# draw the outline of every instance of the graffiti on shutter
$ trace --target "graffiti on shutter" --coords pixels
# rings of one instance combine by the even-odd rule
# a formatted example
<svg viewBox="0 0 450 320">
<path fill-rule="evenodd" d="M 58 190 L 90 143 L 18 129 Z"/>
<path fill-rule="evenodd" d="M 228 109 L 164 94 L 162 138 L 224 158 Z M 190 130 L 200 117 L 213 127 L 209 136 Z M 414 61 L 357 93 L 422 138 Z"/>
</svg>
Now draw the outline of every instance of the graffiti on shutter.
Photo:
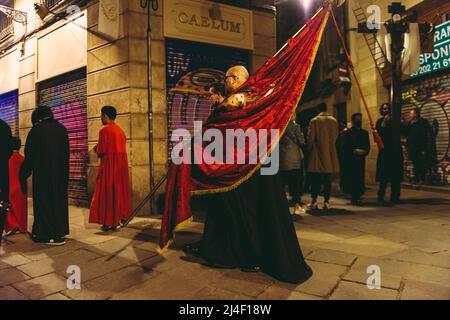
<svg viewBox="0 0 450 320">
<path fill-rule="evenodd" d="M 0 95 L 0 118 L 4 121 L 11 127 L 12 135 L 18 137 L 19 135 L 18 109 L 18 92 L 19 91 L 16 90 Z"/>
<path fill-rule="evenodd" d="M 211 108 L 209 87 L 216 83 L 223 83 L 225 78 L 224 72 L 212 69 L 199 69 L 199 70 L 189 73 L 180 80 L 176 87 L 171 89 L 168 96 L 169 120 L 169 160 L 173 145 L 171 141 L 172 132 L 177 129 L 187 129 L 192 137 L 194 133 L 194 121 L 200 121 L 203 123 L 207 120 L 211 112 Z"/>
<path fill-rule="evenodd" d="M 450 73 L 444 75 L 403 86 L 403 102 L 402 111 L 405 116 L 408 113 L 414 108 L 420 108 L 422 117 L 426 119 L 432 127 L 433 137 L 433 143 L 432 147 L 435 163 L 430 169 L 427 174 L 427 179 L 431 184 L 450 186 L 450 156 L 449 152 L 450 146 Z M 414 176 L 414 168 L 409 158 L 405 149 L 405 174 L 407 179 L 412 179 Z"/>
<path fill-rule="evenodd" d="M 166 55 L 167 59 L 166 68 L 166 81 L 168 108 L 169 160 L 173 144 L 170 140 L 173 130 L 180 129 L 187 129 L 192 135 L 194 130 L 194 121 L 206 121 L 211 112 L 210 94 L 209 90 L 212 85 L 219 84 L 224 85 L 225 76 L 224 72 L 229 68 L 235 65 L 249 66 L 249 52 L 244 50 L 233 48 L 222 47 L 178 40 L 167 39 L 166 44 Z"/>
<path fill-rule="evenodd" d="M 87 113 L 87 93 L 86 72 L 82 70 L 52 79 L 39 84 L 39 104 L 46 105 L 52 108 L 55 119 L 64 125 L 68 131 L 70 147 L 70 157 L 69 188 L 68 192 L 70 201 L 72 205 L 86 206 L 88 201 L 87 184 L 88 152 Z"/>
</svg>

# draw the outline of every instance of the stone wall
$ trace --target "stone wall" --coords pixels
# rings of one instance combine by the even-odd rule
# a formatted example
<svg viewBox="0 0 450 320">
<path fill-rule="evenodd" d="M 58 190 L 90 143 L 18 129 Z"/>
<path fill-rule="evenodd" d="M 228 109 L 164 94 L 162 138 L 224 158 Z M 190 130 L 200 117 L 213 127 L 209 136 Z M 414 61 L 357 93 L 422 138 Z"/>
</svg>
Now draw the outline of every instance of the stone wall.
<svg viewBox="0 0 450 320">
<path fill-rule="evenodd" d="M 254 49 L 252 57 L 252 71 L 258 70 L 270 57 L 276 53 L 276 20 L 275 15 L 269 13 L 261 12 L 254 11 L 253 15 L 254 31 Z"/>
<path fill-rule="evenodd" d="M 139 1 L 120 0 L 120 35 L 117 41 L 107 41 L 95 33 L 98 29 L 99 0 L 89 1 L 87 8 L 87 29 L 92 32 L 87 32 L 87 104 L 89 149 L 90 157 L 88 169 L 88 184 L 89 196 L 94 191 L 99 161 L 93 149 L 98 142 L 98 132 L 101 127 L 100 112 L 102 105 L 114 105 L 118 110 L 117 122 L 124 130 L 126 134 L 134 206 L 149 193 L 151 172 L 150 165 L 150 145 L 153 145 L 153 178 L 155 183 L 166 174 L 168 159 L 168 129 L 166 85 L 166 51 L 163 30 L 163 1 L 159 2 L 159 9 L 151 14 L 151 45 L 152 79 L 153 141 L 149 144 L 149 117 L 147 65 L 147 10 L 140 7 Z M 36 57 L 37 37 L 34 36 L 26 40 L 25 53 L 20 59 L 19 90 L 19 121 L 20 137 L 24 143 L 31 126 L 31 114 L 36 105 L 37 98 L 36 83 Z M 251 71 L 257 71 L 276 51 L 276 25 L 275 15 L 265 12 L 254 11 L 254 51 L 250 53 Z M 34 0 L 15 0 L 15 9 L 28 11 L 29 16 L 28 32 L 43 23 L 33 11 Z M 21 25 L 17 25 L 16 34 L 22 35 Z M 141 213 L 149 213 L 148 206 Z M 165 190 L 161 187 L 160 194 Z"/>
<path fill-rule="evenodd" d="M 139 6 L 139 2 L 122 0 L 120 12 L 120 35 L 118 40 L 111 42 L 99 37 L 88 31 L 87 48 L 88 61 L 87 68 L 88 116 L 88 131 L 90 156 L 89 171 L 89 192 L 93 192 L 99 161 L 92 150 L 98 141 L 98 132 L 101 127 L 100 114 L 101 108 L 105 105 L 114 105 L 118 111 L 117 123 L 125 130 L 127 138 L 127 146 L 130 169 L 130 177 L 134 206 L 148 194 L 150 185 L 148 112 L 147 79 L 147 18 L 146 11 Z M 88 28 L 95 31 L 98 27 L 98 15 L 99 5 L 98 1 L 92 1 L 87 9 L 88 15 Z"/>
</svg>

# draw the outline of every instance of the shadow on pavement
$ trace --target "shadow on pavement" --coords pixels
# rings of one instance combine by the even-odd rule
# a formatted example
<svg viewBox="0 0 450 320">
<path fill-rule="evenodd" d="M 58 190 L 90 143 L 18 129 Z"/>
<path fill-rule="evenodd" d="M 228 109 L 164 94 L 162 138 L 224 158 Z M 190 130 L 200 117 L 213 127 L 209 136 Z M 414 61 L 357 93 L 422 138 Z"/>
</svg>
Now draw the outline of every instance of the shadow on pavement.
<svg viewBox="0 0 450 320">
<path fill-rule="evenodd" d="M 306 212 L 310 215 L 315 216 L 330 216 L 349 215 L 353 215 L 356 213 L 345 209 L 329 209 L 327 210 L 309 210 Z"/>
<path fill-rule="evenodd" d="M 443 206 L 450 205 L 450 200 L 443 198 L 424 198 L 426 199 L 420 198 L 405 198 L 407 199 L 403 199 L 405 205 L 438 205 Z"/>
</svg>

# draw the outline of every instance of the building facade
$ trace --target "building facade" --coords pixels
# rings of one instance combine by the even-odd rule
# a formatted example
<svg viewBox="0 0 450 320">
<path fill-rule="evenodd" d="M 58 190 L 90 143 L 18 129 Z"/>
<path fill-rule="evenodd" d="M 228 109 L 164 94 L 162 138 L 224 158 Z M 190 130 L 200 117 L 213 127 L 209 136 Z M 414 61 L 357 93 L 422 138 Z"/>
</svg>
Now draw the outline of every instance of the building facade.
<svg viewBox="0 0 450 320">
<path fill-rule="evenodd" d="M 275 14 L 271 7 L 256 7 L 249 1 L 164 0 L 149 2 L 155 6 L 150 10 L 141 7 L 140 1 L 111 0 L 69 1 L 43 0 L 37 14 L 32 0 L 1 1 L 4 5 L 27 13 L 27 25 L 12 21 L 0 12 L 0 117 L 8 122 L 16 135 L 20 135 L 23 145 L 31 126 L 31 114 L 36 105 L 43 104 L 52 107 L 56 118 L 64 124 L 69 131 L 71 150 L 69 196 L 72 204 L 87 206 L 94 189 L 99 162 L 93 150 L 98 140 L 98 132 L 101 127 L 100 110 L 105 105 L 114 105 L 118 110 L 118 123 L 126 132 L 133 200 L 135 205 L 149 193 L 152 185 L 166 174 L 169 157 L 169 133 L 178 119 L 184 120 L 177 125 L 188 126 L 202 113 L 210 111 L 202 107 L 201 100 L 186 95 L 178 103 L 171 90 L 180 85 L 180 80 L 188 73 L 200 83 L 216 76 L 222 77 L 225 70 L 233 64 L 243 64 L 256 71 L 276 50 Z"/>
<path fill-rule="evenodd" d="M 449 173 L 450 169 L 448 164 L 449 154 L 449 121 L 450 111 L 448 101 L 448 75 L 450 71 L 450 64 L 444 61 L 450 61 L 450 50 L 444 48 L 445 40 L 440 40 L 436 32 L 435 39 L 435 49 L 440 52 L 430 55 L 439 56 L 435 59 L 425 59 L 423 54 L 421 60 L 428 60 L 420 64 L 421 68 L 417 74 L 405 75 L 403 83 L 403 114 L 409 112 L 413 106 L 421 108 L 424 117 L 431 123 L 437 123 L 438 130 L 436 140 L 436 158 L 437 162 L 429 173 L 430 183 L 449 186 Z M 382 103 L 389 102 L 390 96 L 389 77 L 384 77 L 383 69 L 378 68 L 367 41 L 362 34 L 358 34 L 355 29 L 358 22 L 355 16 L 355 9 L 360 8 L 369 16 L 368 6 L 374 5 L 373 1 L 361 0 L 348 0 L 347 5 L 349 30 L 347 34 L 352 59 L 368 103 L 372 117 L 376 120 L 379 116 L 379 108 Z M 423 1 L 408 0 L 401 3 L 406 7 L 408 14 L 416 12 L 418 22 L 432 22 L 442 34 L 446 32 L 449 18 L 450 7 L 448 1 L 437 0 Z M 347 113 L 348 117 L 355 112 L 365 113 L 359 92 L 354 84 L 347 99 Z M 372 149 L 367 162 L 367 180 L 375 183 L 376 161 L 378 153 L 377 148 L 372 139 Z M 387 21 L 390 17 L 386 9 L 393 1 L 377 1 L 376 3 L 381 9 L 381 21 Z M 407 181 L 413 176 L 412 166 L 404 146 L 405 156 L 405 177 Z M 364 116 L 365 126 L 369 130 L 368 116 Z M 426 71 L 434 66 L 441 65 L 434 70 Z"/>
</svg>

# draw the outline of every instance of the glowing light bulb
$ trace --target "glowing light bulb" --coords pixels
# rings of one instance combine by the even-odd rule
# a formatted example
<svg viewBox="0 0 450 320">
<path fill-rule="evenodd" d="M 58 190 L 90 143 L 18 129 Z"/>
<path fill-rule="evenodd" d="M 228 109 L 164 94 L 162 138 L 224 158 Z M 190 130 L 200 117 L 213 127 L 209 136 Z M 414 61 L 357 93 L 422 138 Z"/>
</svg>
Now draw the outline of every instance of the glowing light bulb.
<svg viewBox="0 0 450 320">
<path fill-rule="evenodd" d="M 392 16 L 392 20 L 395 22 L 399 22 L 403 19 L 402 18 L 400 14 L 395 14 Z"/>
<path fill-rule="evenodd" d="M 306 11 L 310 9 L 308 8 L 310 8 L 313 1 L 314 0 L 299 0 L 300 2 L 303 6 Z"/>
</svg>

